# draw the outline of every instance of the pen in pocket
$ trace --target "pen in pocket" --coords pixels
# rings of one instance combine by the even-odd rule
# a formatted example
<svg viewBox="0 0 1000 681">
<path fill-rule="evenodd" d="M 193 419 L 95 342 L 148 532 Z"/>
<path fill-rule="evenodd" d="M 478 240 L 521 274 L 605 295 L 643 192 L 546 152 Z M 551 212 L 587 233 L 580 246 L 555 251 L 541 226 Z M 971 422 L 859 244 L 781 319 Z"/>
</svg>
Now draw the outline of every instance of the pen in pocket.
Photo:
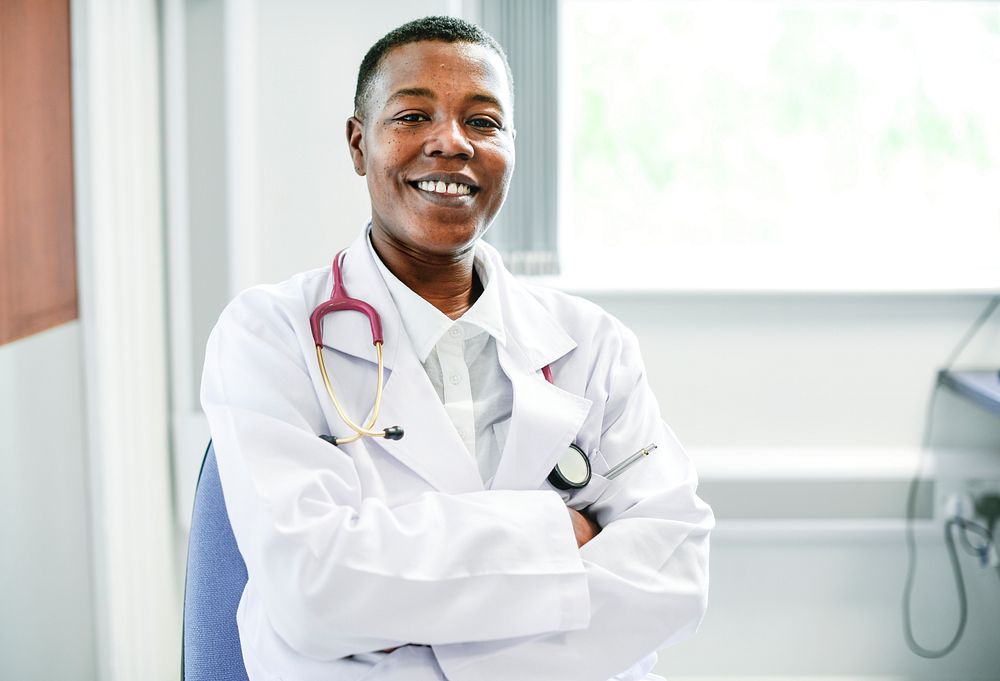
<svg viewBox="0 0 1000 681">
<path fill-rule="evenodd" d="M 651 443 L 633 454 L 623 461 L 613 467 L 602 476 L 608 479 L 614 479 L 628 468 L 658 448 L 655 443 Z"/>
</svg>

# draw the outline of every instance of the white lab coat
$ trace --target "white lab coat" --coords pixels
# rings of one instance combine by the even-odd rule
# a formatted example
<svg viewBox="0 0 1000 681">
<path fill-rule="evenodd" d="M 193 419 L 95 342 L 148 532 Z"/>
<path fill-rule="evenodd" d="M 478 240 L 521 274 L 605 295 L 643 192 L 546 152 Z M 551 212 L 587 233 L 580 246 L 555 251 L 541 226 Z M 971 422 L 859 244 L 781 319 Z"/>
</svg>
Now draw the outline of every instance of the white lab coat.
<svg viewBox="0 0 1000 681">
<path fill-rule="evenodd" d="M 366 439 L 338 448 L 318 438 L 319 434 L 349 435 L 324 390 L 309 326 L 310 311 L 331 294 L 330 268 L 305 272 L 279 285 L 254 287 L 240 294 L 224 311 L 208 343 L 202 392 L 232 526 L 250 575 L 237 618 L 250 679 L 322 680 L 577 681 L 643 678 L 655 660 L 654 650 L 693 635 L 704 613 L 708 581 L 708 534 L 714 522 L 710 508 L 697 497 L 693 466 L 664 422 L 647 382 L 634 334 L 592 303 L 515 280 L 489 245 L 478 245 L 495 266 L 506 336 L 497 346 L 501 366 L 513 384 L 512 419 L 496 427 L 505 431 L 500 465 L 488 490 L 411 347 L 399 316 L 362 236 L 349 249 L 343 267 L 348 294 L 371 303 L 382 316 L 386 378 L 379 428 L 399 424 L 406 432 L 401 440 Z M 358 422 L 371 411 L 375 390 L 375 355 L 367 320 L 360 313 L 340 312 L 325 317 L 323 333 L 328 371 L 349 414 Z M 595 476 L 588 487 L 571 495 L 554 491 L 545 478 L 571 441 L 590 455 Z M 604 529 L 594 540 L 577 549 L 565 504 L 588 509 Z M 660 448 L 612 482 L 599 474 L 651 441 Z M 348 656 L 400 646 L 371 669 Z M 550 364 L 555 384 L 547 383 L 540 370 Z"/>
</svg>

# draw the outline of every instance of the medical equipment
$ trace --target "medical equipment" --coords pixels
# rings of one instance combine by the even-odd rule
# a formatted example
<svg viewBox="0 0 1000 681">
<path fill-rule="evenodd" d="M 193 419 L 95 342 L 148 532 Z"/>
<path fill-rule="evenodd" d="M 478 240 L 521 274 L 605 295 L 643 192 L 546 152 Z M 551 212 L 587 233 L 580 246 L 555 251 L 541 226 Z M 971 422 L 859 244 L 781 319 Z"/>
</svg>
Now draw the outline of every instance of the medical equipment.
<svg viewBox="0 0 1000 681">
<path fill-rule="evenodd" d="M 589 459 L 583 451 L 576 444 L 570 444 L 567 450 L 560 459 L 547 478 L 549 483 L 559 490 L 578 489 L 583 488 L 590 482 L 592 475 Z M 654 442 L 633 454 L 606 472 L 603 477 L 609 480 L 613 479 L 653 451 L 658 448 Z"/>
<path fill-rule="evenodd" d="M 578 489 L 585 487 L 591 481 L 591 467 L 589 459 L 583 451 L 575 444 L 570 444 L 549 475 L 547 479 L 552 486 L 559 490 Z"/>
<path fill-rule="evenodd" d="M 320 436 L 325 440 L 336 446 L 353 442 L 365 437 L 382 437 L 392 440 L 397 440 L 403 438 L 404 430 L 398 426 L 392 426 L 379 431 L 372 429 L 377 419 L 381 405 L 384 379 L 382 347 L 383 341 L 380 316 L 371 305 L 348 296 L 342 278 L 341 261 L 346 249 L 339 252 L 334 258 L 332 267 L 333 277 L 333 285 L 330 299 L 319 305 L 310 316 L 310 324 L 320 370 L 326 389 L 340 417 L 356 433 L 350 437 Z M 364 314 L 370 323 L 373 341 L 377 356 L 377 382 L 374 406 L 367 422 L 362 426 L 355 423 L 346 413 L 336 396 L 326 369 L 323 354 L 322 329 L 322 320 L 326 315 L 340 311 L 356 311 Z"/>
<path fill-rule="evenodd" d="M 942 379 L 950 374 L 953 366 L 967 346 L 1000 305 L 1000 296 L 994 296 L 949 355 L 927 402 L 921 448 L 916 470 L 910 482 L 906 501 L 905 538 L 908 559 L 902 599 L 903 631 L 906 644 L 914 654 L 927 659 L 941 658 L 953 651 L 962 639 L 968 619 L 968 601 L 952 529 L 959 528 L 963 545 L 972 553 L 979 556 L 981 565 L 988 564 L 988 557 L 991 550 L 995 551 L 995 538 L 992 534 L 992 528 L 986 528 L 960 517 L 947 518 L 944 527 L 944 538 L 954 576 L 959 606 L 959 621 L 954 634 L 949 642 L 941 648 L 927 648 L 917 642 L 913 631 L 911 611 L 911 601 L 917 566 L 917 546 L 914 534 L 918 490 L 922 477 L 924 453 L 930 449 L 936 400 L 941 386 L 957 387 Z M 975 546 L 969 541 L 967 535 L 970 530 L 976 533 L 985 541 Z M 968 390 L 958 388 L 962 393 Z"/>
</svg>

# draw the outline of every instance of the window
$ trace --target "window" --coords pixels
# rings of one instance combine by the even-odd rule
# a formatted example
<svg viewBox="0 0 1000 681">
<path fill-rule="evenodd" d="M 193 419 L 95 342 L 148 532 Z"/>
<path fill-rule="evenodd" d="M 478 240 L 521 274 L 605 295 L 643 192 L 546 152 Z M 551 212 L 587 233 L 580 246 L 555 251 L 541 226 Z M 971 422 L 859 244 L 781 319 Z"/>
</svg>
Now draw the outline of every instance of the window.
<svg viewBox="0 0 1000 681">
<path fill-rule="evenodd" d="M 808 3 L 776 0 L 736 1 L 676 1 L 564 0 L 560 22 L 560 253 L 564 277 L 583 286 L 620 284 L 661 288 L 889 290 L 1000 288 L 1000 2 L 832 0 Z"/>
</svg>

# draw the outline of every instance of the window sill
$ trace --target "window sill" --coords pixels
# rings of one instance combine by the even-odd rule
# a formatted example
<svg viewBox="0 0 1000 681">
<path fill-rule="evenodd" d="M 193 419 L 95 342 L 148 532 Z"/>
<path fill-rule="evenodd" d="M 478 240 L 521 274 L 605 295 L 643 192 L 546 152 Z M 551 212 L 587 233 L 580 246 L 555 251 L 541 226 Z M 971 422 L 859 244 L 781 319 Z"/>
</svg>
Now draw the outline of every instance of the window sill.
<svg viewBox="0 0 1000 681">
<path fill-rule="evenodd" d="M 680 280 L 676 278 L 665 278 L 653 281 L 647 278 L 623 277 L 587 277 L 567 275 L 547 276 L 520 275 L 520 279 L 526 283 L 548 287 L 585 298 L 596 297 L 716 296 L 866 296 L 871 295 L 896 297 L 917 296 L 975 296 L 990 297 L 1000 295 L 1000 282 L 983 279 L 947 283 L 943 282 L 911 283 L 862 282 L 850 285 L 840 282 L 827 282 L 794 280 L 781 283 L 732 277 L 711 282 L 701 279 Z"/>
<path fill-rule="evenodd" d="M 825 449 L 771 448 L 707 449 L 689 448 L 689 453 L 702 481 L 742 481 L 753 482 L 821 480 L 854 481 L 909 481 L 917 470 L 922 450 L 918 447 L 889 447 Z M 987 449 L 959 448 L 934 448 L 925 451 L 920 474 L 925 479 L 981 479 L 1000 480 L 1000 453 Z"/>
<path fill-rule="evenodd" d="M 651 245 L 648 250 L 594 252 L 581 248 L 564 250 L 561 255 L 562 273 L 556 276 L 524 277 L 528 280 L 580 295 L 658 294 L 789 295 L 848 295 L 869 294 L 904 295 L 1000 295 L 1000 273 L 994 260 L 981 255 L 950 251 L 892 262 L 868 254 L 834 251 L 823 253 L 801 250 L 778 251 L 728 248 L 704 249 L 682 249 L 664 253 Z"/>
</svg>

